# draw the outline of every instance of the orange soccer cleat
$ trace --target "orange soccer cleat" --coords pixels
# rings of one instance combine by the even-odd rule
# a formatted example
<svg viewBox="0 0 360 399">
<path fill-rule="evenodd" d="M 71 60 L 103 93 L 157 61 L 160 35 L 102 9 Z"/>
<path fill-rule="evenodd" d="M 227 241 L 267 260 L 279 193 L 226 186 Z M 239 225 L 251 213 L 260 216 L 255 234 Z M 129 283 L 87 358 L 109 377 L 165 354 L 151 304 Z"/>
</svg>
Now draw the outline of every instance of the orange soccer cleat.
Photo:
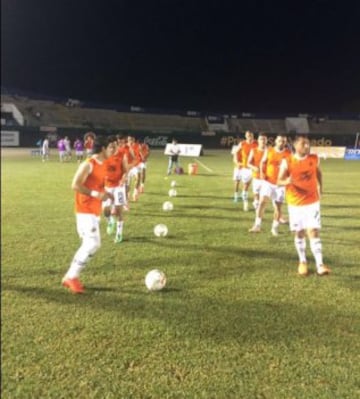
<svg viewBox="0 0 360 399">
<path fill-rule="evenodd" d="M 72 279 L 68 278 L 64 278 L 62 281 L 62 285 L 66 288 L 68 288 L 71 292 L 75 294 L 79 294 L 84 293 L 85 290 L 84 287 L 78 278 L 74 278 Z"/>
<path fill-rule="evenodd" d="M 307 264 L 308 263 L 300 262 L 298 266 L 298 273 L 299 275 L 304 277 L 308 275 L 309 273 L 308 267 Z"/>
</svg>

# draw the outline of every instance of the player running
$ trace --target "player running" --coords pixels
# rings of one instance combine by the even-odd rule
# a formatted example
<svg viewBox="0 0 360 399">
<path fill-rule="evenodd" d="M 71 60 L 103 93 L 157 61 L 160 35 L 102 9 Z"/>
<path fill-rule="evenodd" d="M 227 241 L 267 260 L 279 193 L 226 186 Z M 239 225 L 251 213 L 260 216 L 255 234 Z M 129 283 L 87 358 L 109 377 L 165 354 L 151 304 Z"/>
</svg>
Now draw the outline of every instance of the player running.
<svg viewBox="0 0 360 399">
<path fill-rule="evenodd" d="M 249 207 L 248 200 L 248 192 L 250 185 L 252 177 L 252 172 L 248 165 L 248 158 L 251 150 L 257 147 L 257 143 L 254 139 L 254 134 L 250 131 L 246 131 L 245 135 L 245 139 L 240 143 L 234 156 L 234 162 L 236 166 L 234 173 L 235 189 L 234 198 L 234 202 L 238 202 L 238 194 L 240 182 L 242 182 L 242 192 L 241 197 L 243 201 L 243 207 L 244 211 L 248 211 Z"/>
<path fill-rule="evenodd" d="M 247 166 L 252 172 L 252 183 L 253 193 L 254 199 L 253 204 L 255 211 L 259 205 L 261 184 L 263 180 L 260 177 L 260 164 L 265 152 L 267 145 L 267 136 L 263 131 L 258 134 L 257 142 L 258 146 L 251 149 L 249 155 L 248 159 Z"/>
<path fill-rule="evenodd" d="M 105 182 L 105 191 L 111 194 L 112 197 L 103 202 L 103 209 L 104 215 L 107 221 L 107 234 L 109 235 L 113 234 L 116 227 L 116 233 L 114 241 L 116 243 L 122 242 L 123 238 L 123 230 L 124 222 L 122 209 L 125 204 L 126 206 L 126 189 L 125 184 L 127 165 L 125 154 L 122 150 L 118 148 L 116 136 L 112 136 L 111 139 L 116 149 L 115 154 L 108 158 L 105 163 L 106 167 Z"/>
<path fill-rule="evenodd" d="M 306 234 L 309 240 L 311 251 L 315 259 L 317 273 L 320 277 L 328 274 L 332 271 L 323 263 L 322 246 L 319 232 L 321 227 L 320 216 L 320 195 L 322 192 L 322 174 L 319 166 L 320 160 L 316 154 L 310 154 L 310 142 L 307 136 L 303 135 L 298 135 L 293 142 L 295 153 L 282 161 L 278 178 L 277 183 L 282 186 L 286 186 L 286 198 L 288 206 L 290 231 L 295 232 L 295 247 L 299 257 L 298 274 L 306 277 L 309 273 L 306 255 Z"/>
<path fill-rule="evenodd" d="M 101 241 L 99 224 L 100 218 L 102 201 L 111 198 L 111 194 L 104 191 L 105 165 L 104 161 L 114 153 L 114 144 L 107 138 L 99 136 L 95 139 L 94 146 L 94 155 L 90 158 L 80 164 L 74 176 L 72 183 L 72 187 L 75 192 L 75 205 L 77 230 L 82 242 L 80 247 L 75 254 L 69 268 L 62 281 L 62 285 L 75 294 L 84 293 L 84 288 L 79 279 L 79 275 L 86 265 L 89 260 L 97 251 L 101 245 Z"/>
<path fill-rule="evenodd" d="M 261 231 L 261 225 L 267 203 L 271 199 L 273 203 L 274 209 L 273 219 L 271 233 L 274 236 L 278 236 L 278 227 L 280 223 L 279 221 L 281 217 L 281 207 L 285 198 L 285 191 L 284 187 L 277 186 L 278 175 L 281 162 L 284 158 L 288 158 L 291 154 L 291 151 L 285 147 L 287 142 L 286 136 L 283 134 L 278 134 L 276 138 L 274 147 L 268 148 L 265 150 L 264 155 L 260 163 L 260 177 L 264 179 L 261 185 L 260 194 L 260 201 L 256 213 L 255 223 L 249 232 L 256 233 Z"/>
</svg>

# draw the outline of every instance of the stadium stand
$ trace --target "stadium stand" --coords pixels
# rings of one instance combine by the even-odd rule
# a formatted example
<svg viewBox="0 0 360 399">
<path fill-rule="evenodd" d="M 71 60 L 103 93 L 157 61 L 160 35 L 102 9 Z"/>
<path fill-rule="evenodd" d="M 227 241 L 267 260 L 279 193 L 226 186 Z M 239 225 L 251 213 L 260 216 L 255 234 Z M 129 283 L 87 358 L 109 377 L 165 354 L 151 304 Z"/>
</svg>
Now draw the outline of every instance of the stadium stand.
<svg viewBox="0 0 360 399">
<path fill-rule="evenodd" d="M 92 106 L 73 99 L 69 107 L 69 99 L 44 99 L 27 95 L 10 93 L 2 90 L 1 95 L 1 103 L 13 103 L 24 116 L 24 126 L 38 127 L 45 126 L 76 128 L 107 129 L 129 130 L 162 133 L 175 132 L 199 132 L 209 130 L 206 121 L 206 114 L 197 113 L 187 117 L 185 111 L 170 113 L 165 112 L 150 113 L 139 107 L 135 112 L 131 112 L 131 107 L 112 106 L 112 108 L 100 105 Z M 263 117 L 255 115 L 244 117 L 226 117 L 226 123 L 229 133 L 241 134 L 247 130 L 258 131 L 264 131 L 270 134 L 281 132 L 286 132 L 285 116 Z M 310 132 L 318 134 L 354 134 L 360 131 L 360 114 L 352 118 L 332 118 L 324 117 L 320 118 L 309 116 L 308 121 Z M 119 110 L 126 107 L 127 111 Z M 224 119 L 224 115 L 219 116 Z"/>
</svg>

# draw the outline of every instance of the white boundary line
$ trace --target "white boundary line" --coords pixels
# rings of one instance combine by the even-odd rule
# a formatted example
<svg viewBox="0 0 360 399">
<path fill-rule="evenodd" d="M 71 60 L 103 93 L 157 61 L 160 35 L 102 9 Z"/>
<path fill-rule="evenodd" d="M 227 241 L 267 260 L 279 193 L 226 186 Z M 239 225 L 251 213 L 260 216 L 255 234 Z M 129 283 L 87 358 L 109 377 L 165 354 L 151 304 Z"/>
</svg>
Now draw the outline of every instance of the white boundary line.
<svg viewBox="0 0 360 399">
<path fill-rule="evenodd" d="M 197 162 L 205 169 L 209 172 L 213 173 L 213 170 L 209 168 L 200 161 L 197 159 L 193 159 Z"/>
</svg>

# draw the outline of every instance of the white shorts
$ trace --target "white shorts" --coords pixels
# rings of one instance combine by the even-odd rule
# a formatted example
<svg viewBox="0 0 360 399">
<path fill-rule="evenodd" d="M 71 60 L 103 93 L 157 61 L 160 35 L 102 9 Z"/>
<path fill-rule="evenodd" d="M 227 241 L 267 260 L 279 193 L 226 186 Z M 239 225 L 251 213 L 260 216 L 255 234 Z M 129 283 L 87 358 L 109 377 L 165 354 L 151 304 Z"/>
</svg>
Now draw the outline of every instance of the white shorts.
<svg viewBox="0 0 360 399">
<path fill-rule="evenodd" d="M 261 190 L 261 186 L 263 182 L 263 179 L 253 178 L 252 186 L 253 192 L 253 194 L 259 195 Z"/>
<path fill-rule="evenodd" d="M 136 167 L 131 168 L 129 172 L 128 173 L 128 181 L 132 178 L 137 176 L 140 172 L 140 168 L 138 166 L 134 166 Z"/>
<path fill-rule="evenodd" d="M 241 181 L 242 183 L 246 183 L 250 182 L 252 177 L 252 173 L 250 169 L 246 168 L 235 168 L 234 171 L 233 176 L 233 180 L 236 181 Z"/>
<path fill-rule="evenodd" d="M 146 169 L 146 162 L 141 162 L 138 166 L 140 170 L 142 170 Z"/>
<path fill-rule="evenodd" d="M 241 170 L 243 169 L 235 168 L 234 167 L 233 177 L 233 181 L 241 181 L 241 175 L 242 177 Z"/>
<path fill-rule="evenodd" d="M 76 217 L 77 231 L 81 239 L 87 238 L 96 239 L 100 244 L 100 230 L 99 225 L 100 221 L 100 217 L 93 214 L 81 213 L 76 213 Z"/>
<path fill-rule="evenodd" d="M 126 190 L 125 185 L 121 185 L 123 186 L 113 187 L 105 187 L 105 191 L 112 194 L 114 197 L 114 201 L 110 198 L 102 202 L 102 208 L 110 207 L 113 205 L 118 206 L 122 206 L 127 204 L 126 197 Z"/>
<path fill-rule="evenodd" d="M 83 151 L 77 151 L 75 152 L 76 156 L 83 156 Z"/>
<path fill-rule="evenodd" d="M 288 205 L 289 222 L 290 230 L 298 232 L 299 231 L 309 229 L 321 229 L 320 203 L 318 202 L 307 205 L 300 206 Z"/>
<path fill-rule="evenodd" d="M 265 180 L 263 180 L 261 186 L 260 193 L 260 197 L 267 197 L 271 199 L 272 201 L 280 203 L 284 203 L 285 199 L 285 187 L 283 186 L 278 186 L 269 182 Z"/>
</svg>

